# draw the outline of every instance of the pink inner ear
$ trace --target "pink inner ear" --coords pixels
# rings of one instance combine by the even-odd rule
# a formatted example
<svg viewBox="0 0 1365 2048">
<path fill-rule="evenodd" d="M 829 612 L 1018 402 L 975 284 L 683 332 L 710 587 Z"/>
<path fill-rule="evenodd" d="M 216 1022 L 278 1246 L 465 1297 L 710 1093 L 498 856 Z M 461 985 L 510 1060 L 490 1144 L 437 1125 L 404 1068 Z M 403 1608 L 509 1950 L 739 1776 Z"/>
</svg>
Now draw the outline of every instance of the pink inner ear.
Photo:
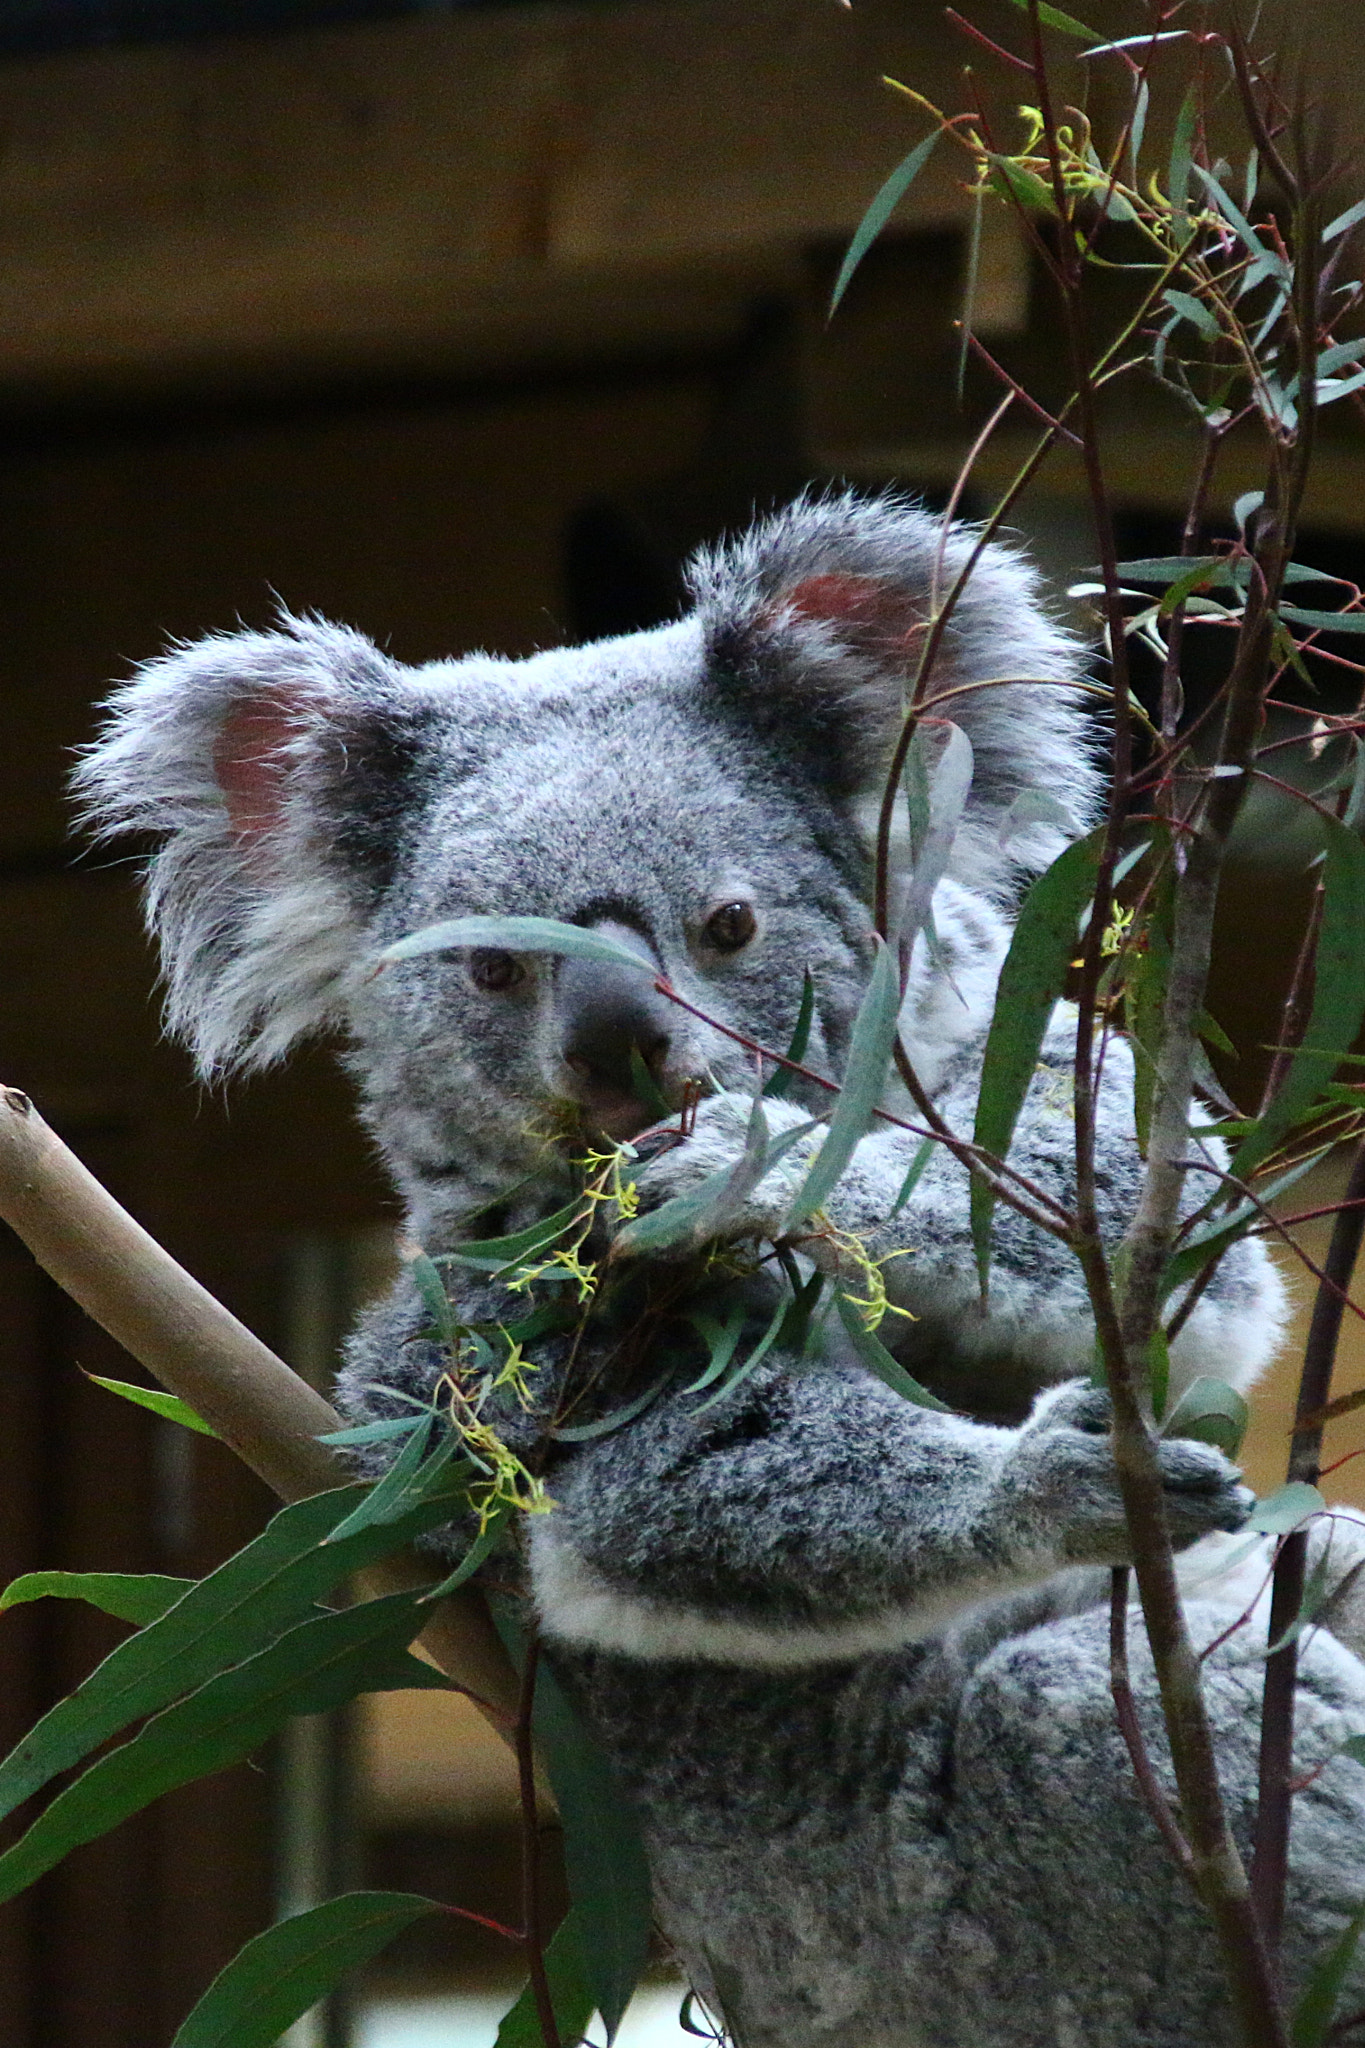
<svg viewBox="0 0 1365 2048">
<path fill-rule="evenodd" d="M 228 712 L 214 748 L 213 761 L 215 776 L 225 796 L 232 830 L 239 838 L 252 843 L 279 826 L 283 813 L 290 770 L 287 747 L 297 733 L 301 700 L 297 695 L 273 692 L 242 701 Z"/>
<path fill-rule="evenodd" d="M 893 584 L 877 578 L 832 573 L 805 579 L 784 596 L 785 606 L 800 616 L 826 622 L 858 646 L 890 656 L 904 652 L 925 626 L 908 596 Z"/>
</svg>

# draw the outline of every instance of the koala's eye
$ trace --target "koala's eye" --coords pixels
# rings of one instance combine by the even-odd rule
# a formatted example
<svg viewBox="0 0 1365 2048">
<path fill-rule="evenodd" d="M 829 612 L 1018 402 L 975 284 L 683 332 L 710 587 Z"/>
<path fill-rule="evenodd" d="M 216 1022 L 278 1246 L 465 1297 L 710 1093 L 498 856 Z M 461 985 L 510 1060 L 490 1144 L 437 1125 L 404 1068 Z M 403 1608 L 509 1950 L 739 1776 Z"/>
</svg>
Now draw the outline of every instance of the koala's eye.
<svg viewBox="0 0 1365 2048">
<path fill-rule="evenodd" d="M 704 928 L 707 941 L 718 950 L 725 952 L 737 952 L 751 941 L 757 929 L 754 912 L 747 902 L 735 901 L 719 906 L 708 918 Z"/>
<path fill-rule="evenodd" d="M 479 948 L 472 951 L 469 957 L 469 972 L 475 986 L 486 992 L 505 992 L 519 985 L 524 978 L 524 969 L 513 954 L 499 949 Z"/>
</svg>

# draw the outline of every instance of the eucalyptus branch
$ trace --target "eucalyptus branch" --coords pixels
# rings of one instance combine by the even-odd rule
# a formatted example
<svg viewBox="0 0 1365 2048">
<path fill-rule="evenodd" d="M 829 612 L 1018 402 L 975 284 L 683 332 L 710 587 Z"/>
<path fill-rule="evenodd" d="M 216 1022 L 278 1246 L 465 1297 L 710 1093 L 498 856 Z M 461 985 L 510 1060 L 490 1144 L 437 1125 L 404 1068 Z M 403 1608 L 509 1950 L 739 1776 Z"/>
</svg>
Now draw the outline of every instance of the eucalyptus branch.
<svg viewBox="0 0 1365 2048">
<path fill-rule="evenodd" d="M 1255 1906 L 1268 1943 L 1277 1948 L 1282 1925 L 1291 1818 L 1293 1721 L 1298 1654 L 1297 1637 L 1284 1641 L 1303 1606 L 1308 1536 L 1301 1529 L 1284 1537 L 1276 1563 L 1269 1629 L 1270 1643 L 1284 1643 L 1267 1661 L 1260 1747 L 1258 1816 L 1251 1882 Z M 1286 1479 L 1316 1484 L 1320 1474 L 1323 1421 L 1321 1411 L 1328 1406 L 1344 1308 L 1365 1232 L 1365 1142 L 1359 1144 L 1342 1207 L 1338 1212 L 1311 1321 L 1296 1405 L 1296 1415 Z"/>
<path fill-rule="evenodd" d="M 16 1088 L 0 1088 L 0 1215 L 57 1283 L 161 1384 L 187 1402 L 275 1493 L 291 1501 L 352 1482 L 355 1473 L 320 1437 L 343 1426 L 332 1407 L 209 1294 L 107 1193 Z M 419 1640 L 422 1649 L 480 1709 L 505 1739 L 516 1720 L 518 1683 L 479 1594 L 463 1588 L 436 1607 Z M 386 1593 L 431 1583 L 435 1575 L 420 1559 L 399 1553 L 370 1569 L 366 1590 Z"/>
</svg>

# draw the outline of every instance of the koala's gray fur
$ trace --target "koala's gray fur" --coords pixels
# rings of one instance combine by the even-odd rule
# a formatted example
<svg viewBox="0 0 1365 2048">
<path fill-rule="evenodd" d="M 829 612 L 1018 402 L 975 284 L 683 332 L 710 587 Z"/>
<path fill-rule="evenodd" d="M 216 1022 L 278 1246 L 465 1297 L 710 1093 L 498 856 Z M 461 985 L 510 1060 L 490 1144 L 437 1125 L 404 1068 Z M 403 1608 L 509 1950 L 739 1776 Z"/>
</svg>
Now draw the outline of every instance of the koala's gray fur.
<svg viewBox="0 0 1365 2048">
<path fill-rule="evenodd" d="M 885 1254 L 891 1299 L 915 1315 L 882 1326 L 911 1370 L 982 1421 L 906 1404 L 829 1341 L 804 1364 L 776 1355 L 707 1412 L 675 1386 L 617 1433 L 551 1453 L 552 1513 L 532 1522 L 527 1567 L 551 1656 L 605 1740 L 643 1816 L 664 1928 L 748 2048 L 1159 2047 L 1227 2041 L 1230 2025 L 1213 1938 L 1136 1799 L 1109 1698 L 1106 1629 L 1090 1567 L 1123 1561 L 1124 1535 L 1101 1398 L 1082 1383 L 1093 1341 L 1077 1272 L 1053 1239 L 1000 1210 L 990 1314 L 976 1300 L 963 1171 L 940 1149 L 892 1217 L 918 1139 L 882 1126 L 861 1143 L 826 1212 Z M 342 1025 L 369 1123 L 429 1251 L 457 1242 L 483 1204 L 506 1229 L 558 1204 L 564 1111 L 621 1134 L 622 1108 L 600 1076 L 582 1084 L 566 1058 L 568 970 L 539 954 L 499 993 L 477 985 L 467 955 L 428 955 L 371 975 L 377 947 L 460 914 L 533 914 L 615 930 L 645 949 L 686 1001 L 761 1044 L 786 1044 L 808 968 L 817 997 L 807 1062 L 837 1076 L 872 960 L 867 828 L 932 584 L 950 581 L 973 539 L 897 499 L 804 501 L 694 565 L 692 611 L 670 627 L 512 663 L 482 656 L 406 670 L 358 635 L 308 618 L 175 650 L 122 690 L 78 780 L 99 827 L 156 832 L 148 911 L 163 945 L 170 1019 L 209 1074 L 278 1058 L 303 1031 Z M 1043 790 L 1085 826 L 1097 797 L 1073 642 L 1048 618 L 1027 563 L 996 543 L 986 549 L 948 633 L 935 689 L 998 680 L 945 706 L 975 749 L 972 799 L 934 903 L 937 950 L 918 941 L 902 1018 L 908 1047 L 948 1121 L 968 1132 L 1014 891 L 1063 844 L 1054 824 L 1009 828 L 1016 798 Z M 754 1075 L 747 1052 L 679 1009 L 658 1032 L 656 1079 L 672 1099 L 698 1073 L 712 1089 L 687 1142 L 643 1159 L 636 1179 L 646 1206 L 685 1190 L 740 1152 Z M 1361 1902 L 1365 1769 L 1337 1757 L 1296 1801 L 1289 1979 Z M 1228 1257 L 1176 1346 L 1175 1372 L 1249 1380 L 1273 1351 L 1284 1313 L 1280 1287 L 1261 1249 L 1248 1243 Z M 356 1332 L 339 1392 L 356 1418 L 398 1411 L 387 1390 L 426 1393 L 443 1366 L 406 1280 Z M 1208 1685 L 1231 1808 L 1245 1839 L 1256 1788 L 1254 1637 L 1242 1631 L 1208 1659 Z M 1305 1648 L 1298 1726 L 1302 1766 L 1318 1764 L 1365 1715 L 1365 1666 L 1324 1631 Z M 1058 1013 L 1011 1158 L 1062 1200 L 1071 1189 L 1068 1019 Z M 1169 1510 L 1179 1542 L 1240 1526 L 1248 1499 L 1223 1457 L 1198 1443 L 1161 1446 Z M 1122 1226 L 1138 1185 L 1127 1048 L 1110 1045 L 1098 1114 L 1101 1196 L 1108 1227 Z M 808 1134 L 727 1225 L 737 1239 L 771 1237 L 817 1142 Z M 504 1417 L 509 1437 L 529 1449 L 563 1386 L 564 1340 L 539 1350 L 536 1413 Z M 1360 1529 L 1335 1524 L 1340 1635 L 1357 1642 Z M 1193 1611 L 1195 1631 L 1217 1636 L 1251 1598 L 1241 1581 L 1213 1582 Z M 493 1283 L 470 1281 L 456 1301 L 469 1321 L 525 1311 Z M 728 953 L 709 936 L 716 905 L 750 906 L 756 934 Z M 1154 1752 L 1164 1757 L 1150 1664 L 1134 1630 L 1134 1681 Z M 802 1253 L 838 1271 L 838 1238 L 816 1233 Z M 771 1109 L 774 1126 L 810 1116 L 815 1092 Z M 761 1271 L 751 1283 L 755 1333 L 770 1310 Z M 621 1332 L 588 1333 L 606 1360 Z"/>
</svg>

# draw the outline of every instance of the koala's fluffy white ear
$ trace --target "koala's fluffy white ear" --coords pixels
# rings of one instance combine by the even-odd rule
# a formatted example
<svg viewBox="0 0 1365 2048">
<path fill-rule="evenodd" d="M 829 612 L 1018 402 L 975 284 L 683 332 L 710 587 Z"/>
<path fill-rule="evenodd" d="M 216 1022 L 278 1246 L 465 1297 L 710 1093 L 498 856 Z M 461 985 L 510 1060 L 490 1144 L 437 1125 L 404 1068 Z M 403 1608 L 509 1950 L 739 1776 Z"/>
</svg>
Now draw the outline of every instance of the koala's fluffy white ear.
<svg viewBox="0 0 1365 2048">
<path fill-rule="evenodd" d="M 845 495 L 805 499 L 693 561 L 689 582 L 706 633 L 711 686 L 760 737 L 838 799 L 853 800 L 879 791 L 927 628 L 935 583 L 945 593 L 974 545 L 972 529 L 955 526 L 944 541 L 941 520 L 903 498 Z M 1035 789 L 1068 807 L 1078 832 L 1091 820 L 1098 784 L 1090 719 L 1075 684 L 1083 672 L 1082 649 L 1047 613 L 1033 566 L 1013 548 L 994 542 L 983 550 L 953 615 L 932 677 L 931 694 L 987 679 L 1000 686 L 957 695 L 939 712 L 964 727 L 974 747 L 973 793 L 953 858 L 953 873 L 979 887 L 1005 890 L 1020 868 L 1042 867 L 1059 850 L 1065 835 L 1054 826 L 1033 824 L 1001 844 L 1001 830 L 1014 799 Z"/>
<path fill-rule="evenodd" d="M 396 789 L 409 767 L 420 691 L 362 635 L 315 620 L 284 616 L 280 632 L 223 635 L 177 649 L 148 664 L 109 700 L 104 734 L 85 753 L 73 778 L 84 819 L 103 839 L 130 830 L 159 840 L 145 877 L 147 921 L 160 943 L 167 988 L 167 1025 L 191 1047 L 202 1075 L 273 1062 L 300 1036 L 334 1020 L 363 946 L 363 920 L 393 859 L 384 824 L 398 813 Z"/>
</svg>

